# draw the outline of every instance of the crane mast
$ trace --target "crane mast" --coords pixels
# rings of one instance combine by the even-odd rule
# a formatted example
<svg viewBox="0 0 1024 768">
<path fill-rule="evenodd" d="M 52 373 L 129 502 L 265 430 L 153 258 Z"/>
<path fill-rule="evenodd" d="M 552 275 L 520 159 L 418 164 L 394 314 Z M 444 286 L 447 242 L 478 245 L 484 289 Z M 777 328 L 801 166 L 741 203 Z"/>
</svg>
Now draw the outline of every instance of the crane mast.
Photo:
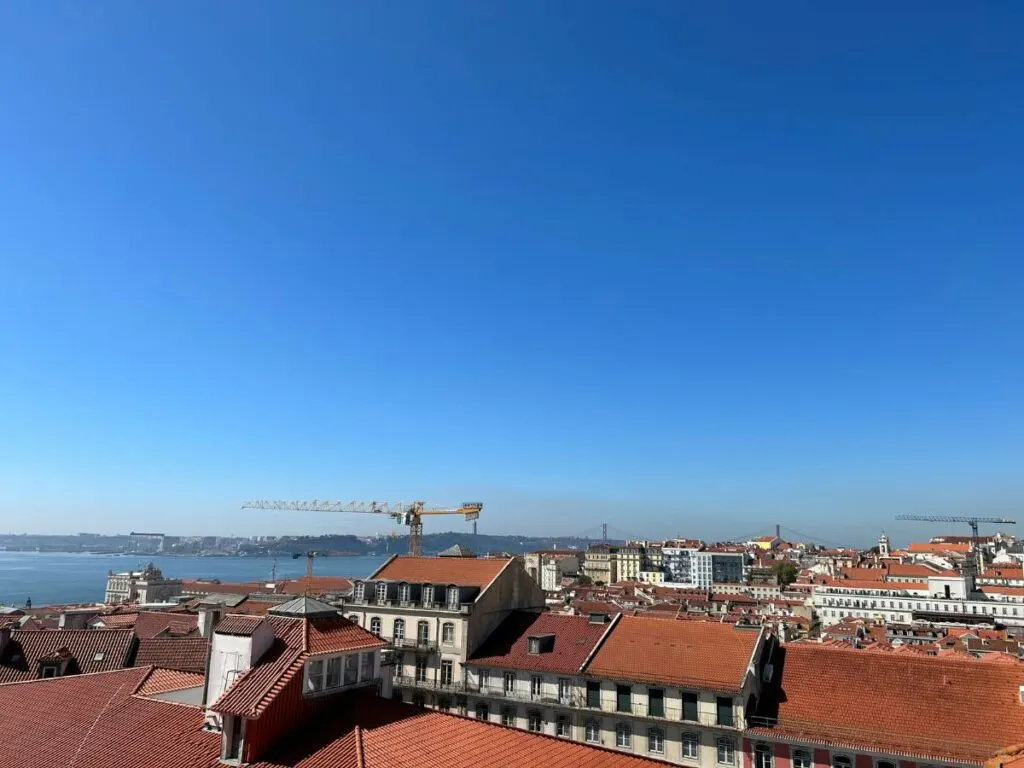
<svg viewBox="0 0 1024 768">
<path fill-rule="evenodd" d="M 422 552 L 423 523 L 421 518 L 426 515 L 463 515 L 465 520 L 474 522 L 478 519 L 483 506 L 482 502 L 467 502 L 453 506 L 427 506 L 424 501 L 404 502 L 353 501 L 347 502 L 324 500 L 257 500 L 244 503 L 241 509 L 251 509 L 308 512 L 375 514 L 387 515 L 398 522 L 409 527 L 410 541 L 410 554 L 419 556 Z"/>
<path fill-rule="evenodd" d="M 956 522 L 967 523 L 971 529 L 972 550 L 974 557 L 975 572 L 979 575 L 984 572 L 984 557 L 981 550 L 978 528 L 980 523 L 993 524 L 1016 524 L 1015 520 L 997 517 L 959 516 L 925 515 L 902 514 L 895 516 L 897 520 L 928 522 Z"/>
</svg>

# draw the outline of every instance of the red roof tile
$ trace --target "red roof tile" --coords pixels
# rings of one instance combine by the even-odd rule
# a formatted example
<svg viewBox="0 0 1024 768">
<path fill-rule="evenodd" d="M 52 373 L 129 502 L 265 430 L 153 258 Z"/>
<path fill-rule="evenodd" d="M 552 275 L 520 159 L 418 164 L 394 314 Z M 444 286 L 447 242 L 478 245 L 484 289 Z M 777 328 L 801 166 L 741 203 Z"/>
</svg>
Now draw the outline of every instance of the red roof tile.
<svg viewBox="0 0 1024 768">
<path fill-rule="evenodd" d="M 1002 747 L 1019 742 L 1024 731 L 1024 708 L 1019 701 L 1019 686 L 1024 683 L 1024 667 L 1019 664 L 986 664 L 949 656 L 938 658 L 909 653 L 872 653 L 805 643 L 783 645 L 776 668 L 781 682 L 779 689 L 766 691 L 757 715 L 772 718 L 778 724 L 763 731 L 806 741 L 919 757 L 980 762 Z"/>
<path fill-rule="evenodd" d="M 408 582 L 412 583 L 453 584 L 460 586 L 477 586 L 482 588 L 488 585 L 514 558 L 468 558 L 396 556 L 383 565 L 371 578 L 376 579 Z"/>
<path fill-rule="evenodd" d="M 335 618 L 313 619 L 307 621 L 306 649 L 310 655 L 325 653 L 335 653 L 382 647 L 387 643 L 348 619 L 339 616 Z"/>
<path fill-rule="evenodd" d="M 201 674 L 205 673 L 210 641 L 201 637 L 159 637 L 139 640 L 134 666 L 141 667 L 150 665 L 162 668 Z"/>
<path fill-rule="evenodd" d="M 493 632 L 467 663 L 472 664 L 564 674 L 577 673 L 585 660 L 600 639 L 609 628 L 609 624 L 590 624 L 586 616 L 575 616 L 544 613 L 538 614 L 514 612 Z M 555 635 L 552 650 L 536 654 L 528 654 L 528 637 L 535 635 Z"/>
<path fill-rule="evenodd" d="M 731 692 L 739 692 L 760 634 L 757 630 L 741 629 L 715 622 L 685 621 L 670 622 L 642 617 L 622 616 L 615 625 L 586 668 L 585 673 L 592 676 Z"/>
<path fill-rule="evenodd" d="M 215 626 L 214 631 L 218 634 L 228 635 L 251 636 L 263 622 L 263 618 L 258 616 L 238 615 L 231 614 L 226 616 Z"/>
<path fill-rule="evenodd" d="M 221 735 L 202 730 L 204 714 L 202 709 L 133 695 L 151 671 L 147 668 L 67 677 L 0 686 L 0 710 L 3 714 L 4 738 L 0 740 L 0 766 L 26 765 L 51 767 L 98 768 L 214 768 L 218 763 Z"/>
<path fill-rule="evenodd" d="M 315 595 L 336 592 L 349 592 L 352 588 L 352 580 L 348 578 L 323 576 L 315 576 L 310 579 L 302 578 L 286 582 L 283 586 L 283 593 L 297 596 L 306 594 Z"/>
<path fill-rule="evenodd" d="M 34 631 L 14 630 L 0 657 L 0 684 L 34 679 L 39 676 L 39 661 L 65 650 L 72 656 L 66 674 L 98 672 L 119 669 L 126 666 L 134 641 L 132 629 L 117 630 L 46 630 Z"/>
<path fill-rule="evenodd" d="M 203 686 L 205 678 L 203 674 L 199 674 L 163 669 L 153 669 L 136 693 L 143 695 L 151 695 L 199 687 Z"/>
</svg>

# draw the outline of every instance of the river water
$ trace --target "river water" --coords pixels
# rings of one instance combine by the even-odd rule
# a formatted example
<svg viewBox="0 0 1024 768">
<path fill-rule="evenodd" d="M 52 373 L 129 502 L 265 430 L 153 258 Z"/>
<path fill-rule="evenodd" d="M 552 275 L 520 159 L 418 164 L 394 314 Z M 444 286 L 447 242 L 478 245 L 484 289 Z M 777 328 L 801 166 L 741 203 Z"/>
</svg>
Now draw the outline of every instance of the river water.
<svg viewBox="0 0 1024 768">
<path fill-rule="evenodd" d="M 270 580 L 275 561 L 271 558 L 251 557 L 206 557 L 184 556 L 102 555 L 67 553 L 0 552 L 0 605 L 22 606 L 29 597 L 35 606 L 59 603 L 77 603 L 102 602 L 108 571 L 137 570 L 152 560 L 161 570 L 165 577 L 190 579 L 215 578 L 226 581 Z M 315 563 L 315 575 L 353 577 L 366 577 L 385 561 L 385 556 L 318 558 Z M 305 559 L 280 558 L 276 562 L 276 576 L 280 579 L 302 577 L 305 571 Z"/>
</svg>

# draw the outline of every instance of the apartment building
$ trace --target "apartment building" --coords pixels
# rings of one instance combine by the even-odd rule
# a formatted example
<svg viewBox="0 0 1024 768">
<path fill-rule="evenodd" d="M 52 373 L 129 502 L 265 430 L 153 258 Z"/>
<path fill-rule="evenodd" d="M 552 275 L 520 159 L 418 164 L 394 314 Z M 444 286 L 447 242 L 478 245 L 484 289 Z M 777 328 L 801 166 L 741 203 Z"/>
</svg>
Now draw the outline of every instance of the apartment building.
<svg viewBox="0 0 1024 768">
<path fill-rule="evenodd" d="M 583 571 L 594 583 L 612 584 L 620 580 L 618 569 L 618 556 L 619 548 L 603 543 L 589 545 L 584 557 Z"/>
<path fill-rule="evenodd" d="M 366 580 L 354 580 L 352 602 L 345 605 L 344 611 L 348 618 L 389 642 L 388 658 L 396 697 L 419 705 L 462 711 L 466 709 L 463 663 L 513 610 L 540 611 L 545 607 L 544 592 L 516 558 L 423 557 L 397 556 L 392 558 Z"/>
<path fill-rule="evenodd" d="M 582 555 L 579 551 L 564 549 L 552 549 L 523 554 L 524 566 L 531 577 L 535 579 L 545 592 L 552 592 L 561 590 L 562 578 L 575 577 L 579 574 Z"/>
<path fill-rule="evenodd" d="M 1003 587 L 983 587 L 981 591 L 975 588 L 973 578 L 969 575 L 929 577 L 925 580 L 911 581 L 867 581 L 856 579 L 817 579 L 813 589 L 813 606 L 822 624 L 827 627 L 848 617 L 867 618 L 907 624 L 917 620 L 939 622 L 1000 624 L 1015 627 L 1024 627 L 1024 595 L 1014 594 L 1015 589 Z"/>
<path fill-rule="evenodd" d="M 662 549 L 664 567 L 668 574 L 666 582 L 690 588 L 709 588 L 718 583 L 729 583 L 746 582 L 748 573 L 747 556 L 744 552 L 718 552 L 704 551 L 686 547 L 666 547 Z"/>
<path fill-rule="evenodd" d="M 570 616 L 546 614 L 538 617 L 511 617 L 467 663 L 468 712 L 476 717 L 536 732 L 680 764 L 699 766 L 740 766 L 737 756 L 747 708 L 756 703 L 774 645 L 759 629 L 746 630 L 720 623 L 620 616 L 609 621 L 605 615 Z"/>
<path fill-rule="evenodd" d="M 789 643 L 778 650 L 772 678 L 750 719 L 743 741 L 744 765 L 756 768 L 924 768 L 981 766 L 1006 745 L 1019 743 L 1024 732 L 1024 677 L 1020 663 L 981 661 L 960 657 L 932 657 L 909 653 L 882 653 L 840 648 L 814 643 Z"/>
</svg>

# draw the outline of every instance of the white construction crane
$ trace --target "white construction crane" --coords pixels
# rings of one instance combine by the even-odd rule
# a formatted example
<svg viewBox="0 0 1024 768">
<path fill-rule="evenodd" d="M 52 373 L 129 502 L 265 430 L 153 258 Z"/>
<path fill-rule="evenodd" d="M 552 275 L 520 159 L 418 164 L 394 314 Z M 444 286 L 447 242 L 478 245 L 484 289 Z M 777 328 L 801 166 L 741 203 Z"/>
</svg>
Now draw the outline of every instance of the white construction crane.
<svg viewBox="0 0 1024 768">
<path fill-rule="evenodd" d="M 478 518 L 483 506 L 482 502 L 466 502 L 456 506 L 435 506 L 427 507 L 424 501 L 407 502 L 366 502 L 358 501 L 344 502 L 325 500 L 297 501 L 280 500 L 258 500 L 248 502 L 242 505 L 242 509 L 281 510 L 286 511 L 379 514 L 386 515 L 404 525 L 408 525 L 410 533 L 410 555 L 421 555 L 423 529 L 422 516 L 460 514 L 468 521 L 474 521 Z"/>
</svg>

